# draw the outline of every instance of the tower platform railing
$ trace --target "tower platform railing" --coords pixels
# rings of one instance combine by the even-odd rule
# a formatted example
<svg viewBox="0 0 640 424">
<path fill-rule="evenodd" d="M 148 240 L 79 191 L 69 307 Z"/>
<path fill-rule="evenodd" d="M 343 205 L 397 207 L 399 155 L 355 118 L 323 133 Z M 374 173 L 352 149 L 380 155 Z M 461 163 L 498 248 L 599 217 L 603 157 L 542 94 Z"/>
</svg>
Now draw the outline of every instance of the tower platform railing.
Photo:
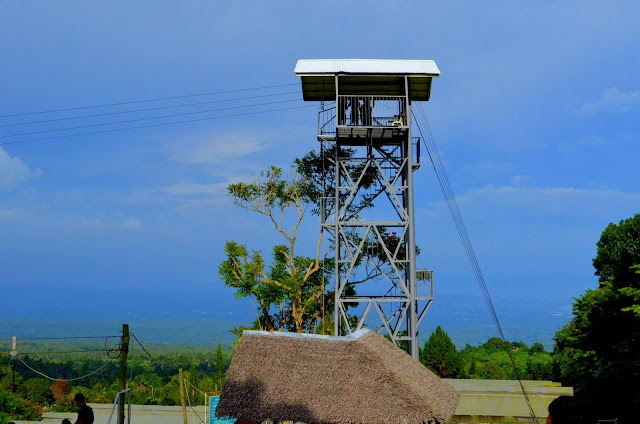
<svg viewBox="0 0 640 424">
<path fill-rule="evenodd" d="M 318 137 L 336 136 L 336 126 L 383 127 L 408 127 L 406 112 L 406 96 L 346 95 L 339 95 L 336 102 L 334 102 L 320 106 L 318 114 Z"/>
</svg>

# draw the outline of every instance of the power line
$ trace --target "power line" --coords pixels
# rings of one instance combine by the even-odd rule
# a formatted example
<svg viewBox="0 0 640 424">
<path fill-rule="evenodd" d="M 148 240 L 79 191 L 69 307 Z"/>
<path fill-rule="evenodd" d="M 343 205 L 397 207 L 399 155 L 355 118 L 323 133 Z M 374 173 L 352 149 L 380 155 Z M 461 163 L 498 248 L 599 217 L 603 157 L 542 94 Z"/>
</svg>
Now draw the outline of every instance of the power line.
<svg viewBox="0 0 640 424">
<path fill-rule="evenodd" d="M 184 116 L 207 113 L 229 110 L 277 104 L 295 102 L 301 99 L 291 99 L 289 100 L 285 100 L 272 102 L 268 102 L 249 105 L 234 106 L 225 108 L 212 109 L 201 111 L 186 112 L 182 113 L 164 115 L 153 117 L 139 118 L 127 120 L 102 123 L 54 129 L 29 132 L 5 135 L 1 135 L 0 139 L 5 138 L 11 138 L 23 136 L 71 130 L 89 128 L 135 122 L 154 120 L 180 116 Z"/>
<path fill-rule="evenodd" d="M 184 377 L 183 376 L 183 380 L 193 387 L 193 388 L 206 395 L 207 393 L 202 390 L 189 381 Z"/>
<path fill-rule="evenodd" d="M 56 340 L 77 339 L 103 339 L 113 337 L 121 337 L 119 336 L 64 336 L 62 337 L 17 337 L 17 340 Z M 2 340 L 11 341 L 13 338 L 0 338 Z"/>
<path fill-rule="evenodd" d="M 114 103 L 84 106 L 68 108 L 56 109 L 41 111 L 28 112 L 6 115 L 0 115 L 0 118 L 4 118 L 29 115 L 68 111 L 113 106 L 159 101 L 204 96 L 221 94 L 238 92 L 282 87 L 297 85 L 299 83 L 292 83 L 290 84 L 283 84 L 250 88 L 237 89 L 203 93 L 187 95 L 175 96 L 142 100 L 138 100 Z"/>
<path fill-rule="evenodd" d="M 432 132 L 428 121 L 421 104 L 418 103 L 416 108 L 418 115 L 414 114 L 416 124 L 423 140 L 425 146 L 450 212 L 475 276 L 495 325 L 498 331 L 503 344 L 507 342 L 493 304 L 470 239 L 449 180 L 441 158 Z M 529 398 L 516 366 L 513 356 L 510 349 L 506 349 L 515 374 L 525 398 L 529 411 L 534 423 L 538 422 Z M 426 134 L 422 132 L 421 119 L 427 131 Z"/>
<path fill-rule="evenodd" d="M 104 353 L 104 350 L 100 349 L 101 350 L 76 350 L 56 351 L 28 352 L 21 352 L 22 355 L 37 355 L 56 354 L 77 353 Z"/>
<path fill-rule="evenodd" d="M 53 381 L 57 381 L 58 379 L 49 376 L 35 369 L 30 366 L 19 356 L 16 358 L 29 369 L 35 373 Z M 68 382 L 83 379 L 98 372 L 108 365 L 111 362 L 107 361 L 101 366 L 95 370 L 85 375 L 76 378 L 68 379 L 63 379 Z"/>
<path fill-rule="evenodd" d="M 281 96 L 291 94 L 299 94 L 299 91 L 293 91 L 289 92 L 281 93 L 235 98 L 209 101 L 166 106 L 139 109 L 124 111 L 112 112 L 78 116 L 61 118 L 50 119 L 17 123 L 0 125 L 0 128 L 35 124 L 42 123 L 62 121 L 106 116 L 142 112 L 147 111 L 186 107 L 207 104 L 227 102 L 260 98 Z"/>
<path fill-rule="evenodd" d="M 154 127 L 155 127 L 203 121 L 207 120 L 222 119 L 226 118 L 251 115 L 298 109 L 313 107 L 317 107 L 314 105 L 307 105 L 303 106 L 300 106 L 253 112 L 211 117 L 202 118 L 187 120 L 162 123 L 120 128 L 98 131 L 84 133 L 55 136 L 15 141 L 1 142 L 0 146 L 15 144 L 19 144 L 40 141 L 56 139 L 67 138 L 115 132 Z"/>
<path fill-rule="evenodd" d="M 111 336 L 106 338 L 105 337 L 104 346 L 104 350 L 107 356 L 111 359 L 119 359 L 122 352 L 123 336 Z M 107 345 L 110 338 L 118 338 L 119 342 L 110 348 Z"/>
</svg>

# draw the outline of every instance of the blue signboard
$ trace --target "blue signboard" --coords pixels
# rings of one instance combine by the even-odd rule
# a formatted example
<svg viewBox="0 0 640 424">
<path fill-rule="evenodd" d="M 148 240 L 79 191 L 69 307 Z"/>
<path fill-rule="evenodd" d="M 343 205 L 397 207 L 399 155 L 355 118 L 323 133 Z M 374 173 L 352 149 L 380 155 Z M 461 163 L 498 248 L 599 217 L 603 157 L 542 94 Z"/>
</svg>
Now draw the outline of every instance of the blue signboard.
<svg viewBox="0 0 640 424">
<path fill-rule="evenodd" d="M 215 411 L 217 406 L 219 402 L 219 396 L 211 396 L 210 399 L 210 424 L 234 424 L 237 419 L 232 417 L 228 417 L 220 418 L 215 417 Z"/>
</svg>

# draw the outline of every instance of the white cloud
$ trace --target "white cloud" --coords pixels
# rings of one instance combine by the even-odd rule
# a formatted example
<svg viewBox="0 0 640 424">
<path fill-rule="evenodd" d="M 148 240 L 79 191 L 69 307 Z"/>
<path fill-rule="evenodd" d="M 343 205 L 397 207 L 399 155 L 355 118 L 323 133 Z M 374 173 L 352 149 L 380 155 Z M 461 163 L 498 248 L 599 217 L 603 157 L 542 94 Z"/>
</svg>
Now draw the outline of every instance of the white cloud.
<svg viewBox="0 0 640 424">
<path fill-rule="evenodd" d="M 11 190 L 23 183 L 31 179 L 38 178 L 42 173 L 40 169 L 31 169 L 17 156 L 12 157 L 0 146 L 0 190 Z"/>
<path fill-rule="evenodd" d="M 260 151 L 265 148 L 264 138 L 249 134 L 241 133 L 227 133 L 202 137 L 202 139 L 182 142 L 177 145 L 172 147 L 169 155 L 170 159 L 181 163 L 194 164 L 224 164 L 231 159 L 246 156 Z"/>
<path fill-rule="evenodd" d="M 101 228 L 105 227 L 106 223 L 102 220 L 97 218 L 90 218 L 83 217 L 79 218 L 79 220 L 80 224 L 84 227 L 91 228 Z"/>
<path fill-rule="evenodd" d="M 231 199 L 224 197 L 216 197 L 214 198 L 191 198 L 182 200 L 179 209 L 186 210 L 196 210 L 201 208 L 212 207 L 223 207 L 227 206 L 231 204 Z"/>
<path fill-rule="evenodd" d="M 462 170 L 470 172 L 486 173 L 487 172 L 493 173 L 498 172 L 508 172 L 514 170 L 517 166 L 513 163 L 488 160 L 486 161 L 476 162 L 462 166 Z"/>
<path fill-rule="evenodd" d="M 529 175 L 514 175 L 510 177 L 510 181 L 513 186 L 519 187 L 530 184 L 533 180 L 533 177 Z"/>
<path fill-rule="evenodd" d="M 113 219 L 108 219 L 81 217 L 76 218 L 69 218 L 66 220 L 67 224 L 74 226 L 80 225 L 82 227 L 86 229 L 112 229 L 123 228 L 129 230 L 143 230 L 143 225 L 141 221 L 137 219 L 127 219 L 123 221 L 117 218 Z"/>
<path fill-rule="evenodd" d="M 142 225 L 141 221 L 140 221 L 136 219 L 127 219 L 122 225 L 123 228 L 138 231 L 143 229 L 143 225 Z"/>
<path fill-rule="evenodd" d="M 0 219 L 4 218 L 8 218 L 14 215 L 15 215 L 15 210 L 1 210 L 0 208 Z"/>
<path fill-rule="evenodd" d="M 597 102 L 584 104 L 579 110 L 581 114 L 590 116 L 602 111 L 606 111 L 614 113 L 623 113 L 628 111 L 637 106 L 640 106 L 640 91 L 632 91 L 624 92 L 615 87 L 604 90 Z"/>
<path fill-rule="evenodd" d="M 573 153 L 582 149 L 608 149 L 615 146 L 633 144 L 637 144 L 640 139 L 640 133 L 631 133 L 629 134 L 624 134 L 614 135 L 610 137 L 590 136 L 584 137 L 577 140 L 569 142 L 568 141 L 562 142 L 558 144 L 558 151 L 565 153 Z"/>
<path fill-rule="evenodd" d="M 152 191 L 157 191 L 164 192 L 171 195 L 180 196 L 207 195 L 226 195 L 227 187 L 230 183 L 230 181 L 212 184 L 178 184 L 159 188 Z"/>
<path fill-rule="evenodd" d="M 238 176 L 218 183 L 206 184 L 200 184 L 196 183 L 190 184 L 178 184 L 155 188 L 145 192 L 142 196 L 146 201 L 169 201 L 179 203 L 181 207 L 188 209 L 197 209 L 203 207 L 216 206 L 228 203 L 227 188 L 231 184 L 243 181 L 251 181 L 251 176 Z M 162 196 L 163 194 L 168 196 Z"/>
<path fill-rule="evenodd" d="M 559 221 L 574 220 L 579 217 L 594 217 L 611 221 L 627 217 L 637 212 L 637 206 L 640 202 L 640 193 L 628 193 L 617 190 L 605 189 L 584 189 L 565 187 L 546 187 L 542 188 L 506 186 L 498 187 L 491 185 L 479 189 L 473 190 L 456 197 L 464 218 L 468 217 L 472 219 L 477 218 L 485 219 L 492 218 L 517 222 L 524 220 L 541 219 L 552 221 Z M 446 208 L 443 202 L 433 203 L 434 208 L 433 212 L 446 213 Z"/>
</svg>

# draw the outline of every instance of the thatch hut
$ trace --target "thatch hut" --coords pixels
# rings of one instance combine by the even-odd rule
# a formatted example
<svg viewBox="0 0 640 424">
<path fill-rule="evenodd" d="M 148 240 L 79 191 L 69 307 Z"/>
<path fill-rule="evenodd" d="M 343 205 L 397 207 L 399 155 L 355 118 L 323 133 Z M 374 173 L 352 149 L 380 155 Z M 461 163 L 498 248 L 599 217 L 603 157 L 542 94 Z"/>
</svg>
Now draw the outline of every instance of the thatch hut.
<svg viewBox="0 0 640 424">
<path fill-rule="evenodd" d="M 249 421 L 291 421 L 312 424 L 328 423 L 389 424 L 407 424 L 433 422 L 448 422 L 455 410 L 459 397 L 457 391 L 411 357 L 376 332 L 365 329 L 345 337 L 339 337 L 276 332 L 245 331 L 232 361 L 215 415 L 219 417 L 230 416 Z"/>
</svg>

